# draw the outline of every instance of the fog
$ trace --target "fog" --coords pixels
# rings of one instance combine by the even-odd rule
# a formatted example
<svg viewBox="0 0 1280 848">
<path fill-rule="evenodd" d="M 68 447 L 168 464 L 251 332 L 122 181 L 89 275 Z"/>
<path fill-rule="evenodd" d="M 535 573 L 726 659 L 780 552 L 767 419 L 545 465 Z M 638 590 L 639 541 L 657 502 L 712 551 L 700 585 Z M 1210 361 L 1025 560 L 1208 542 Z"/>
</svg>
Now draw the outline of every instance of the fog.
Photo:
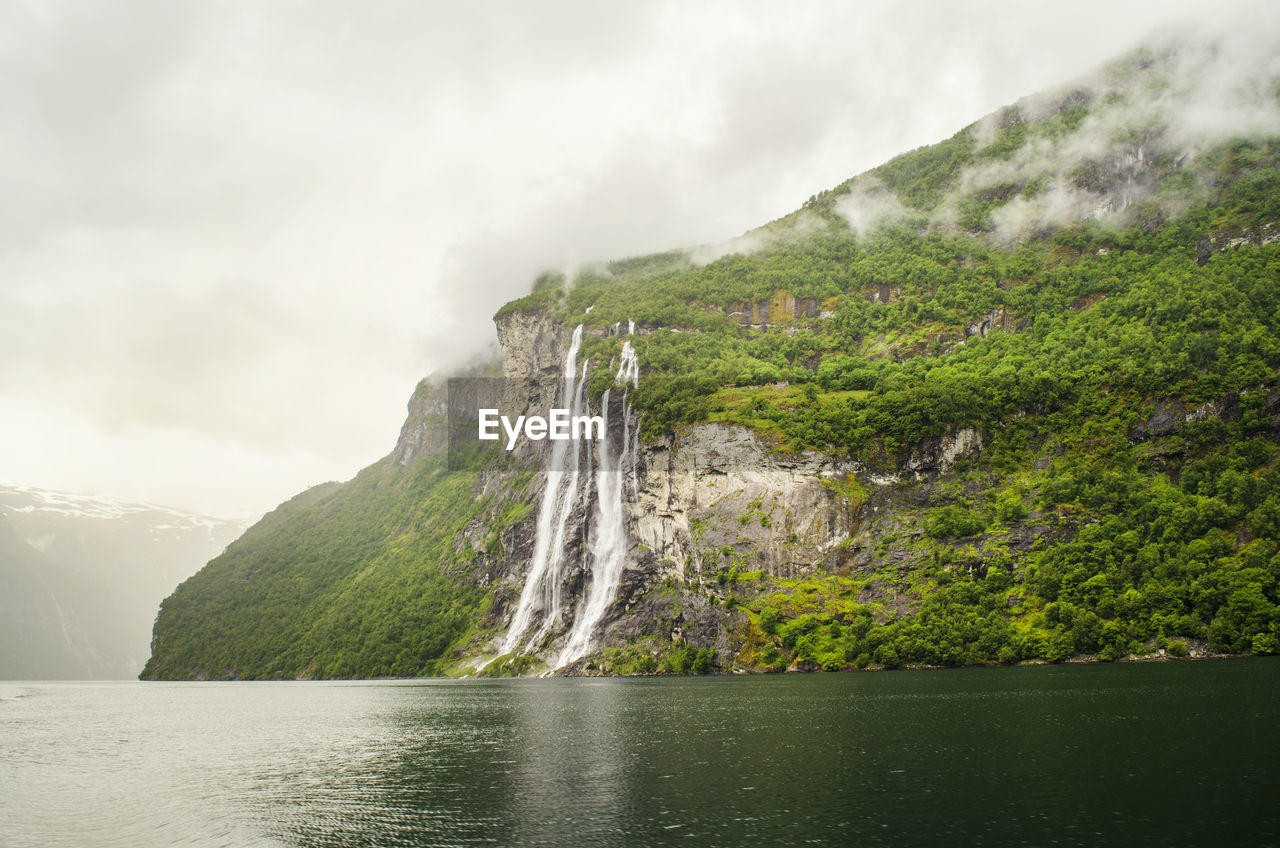
<svg viewBox="0 0 1280 848">
<path fill-rule="evenodd" d="M 1082 74 L 1165 28 L 1206 25 L 1199 4 L 1188 2 L 1030 4 L 815 3 L 794 11 L 763 3 L 548 4 L 318 3 L 302 4 L 135 2 L 123 6 L 29 1 L 0 9 L 0 104 L 7 117 L 0 164 L 0 478 L 55 489 L 102 492 L 227 516 L 258 514 L 310 484 L 348 477 L 392 448 L 409 394 L 420 377 L 464 362 L 493 345 L 492 313 L 526 291 L 538 270 L 674 247 L 723 244 L 896 153 L 936 141 L 1003 105 Z M 1272 13 L 1266 2 L 1218 3 L 1211 25 L 1251 32 Z M 1209 100 L 1186 129 L 1235 122 L 1250 110 Z"/>
<path fill-rule="evenodd" d="M 1144 179 L 1146 167 L 1164 152 L 1185 163 L 1197 151 L 1229 137 L 1280 133 L 1280 53 L 1274 48 L 1280 35 L 1280 21 L 1266 21 L 1246 29 L 1202 33 L 1192 39 L 1186 32 L 1170 32 L 1154 39 L 1143 61 L 1151 70 L 1134 78 L 1118 78 L 1118 67 L 1110 65 L 1048 92 L 1023 99 L 1014 108 L 1029 119 L 1049 113 L 1067 97 L 1092 103 L 1091 111 L 1076 130 L 1058 139 L 1035 138 L 1006 159 L 966 170 L 953 197 L 982 188 L 1041 179 L 1046 190 L 1029 200 L 1020 195 L 993 212 L 996 237 L 1010 243 L 1031 233 L 1084 219 L 1113 220 L 1133 204 L 1153 198 L 1157 185 Z M 1099 194 L 1079 187 L 1070 175 L 1097 163 L 1107 163 L 1116 173 L 1129 175 L 1121 194 L 1100 205 Z M 1173 216 L 1200 197 L 1192 188 L 1186 192 L 1155 198 L 1163 213 Z M 997 113 L 979 124 L 979 139 L 991 141 L 1001 115 Z"/>
</svg>

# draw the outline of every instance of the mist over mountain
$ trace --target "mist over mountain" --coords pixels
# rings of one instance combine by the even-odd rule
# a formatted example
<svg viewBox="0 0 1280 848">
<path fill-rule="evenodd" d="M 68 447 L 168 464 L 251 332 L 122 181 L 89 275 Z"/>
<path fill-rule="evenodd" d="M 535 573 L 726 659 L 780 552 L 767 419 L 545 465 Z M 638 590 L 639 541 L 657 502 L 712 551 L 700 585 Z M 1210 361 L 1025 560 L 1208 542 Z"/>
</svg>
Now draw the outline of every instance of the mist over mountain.
<svg viewBox="0 0 1280 848">
<path fill-rule="evenodd" d="M 4 517 L 0 516 L 0 647 L 0 679 L 47 679 L 126 678 L 135 666 L 117 624 L 120 614 L 114 597 L 104 584 L 58 564 L 24 542 Z"/>
<path fill-rule="evenodd" d="M 447 399 L 440 379 L 419 383 L 397 448 L 349 482 L 314 488 L 281 505 L 163 602 L 146 678 L 362 677 L 379 675 L 759 671 L 1115 659 L 1280 652 L 1280 187 L 1280 66 L 1267 39 L 1244 29 L 1231 37 L 1158 40 L 1064 86 L 1029 97 L 810 198 L 798 210 L 730 242 L 548 271 L 495 315 L 509 409 L 540 410 L 559 404 L 606 417 L 609 437 L 592 447 L 529 443 L 500 458 L 448 462 L 440 429 Z"/>
<path fill-rule="evenodd" d="M 0 642 L 7 657 L 0 666 L 0 676 L 11 679 L 124 678 L 136 676 L 150 651 L 150 632 L 160 601 L 241 533 L 247 522 L 228 521 L 160 506 L 130 503 L 106 497 L 65 493 L 0 483 L 0 516 L 4 522 L 4 547 L 0 559 L 5 570 L 2 594 L 10 610 Z"/>
<path fill-rule="evenodd" d="M 1274 87 L 1280 79 L 1280 60 L 1268 38 L 1243 31 L 1194 41 L 1182 35 L 1158 41 L 1073 82 L 1026 98 L 986 117 L 932 150 L 936 169 L 928 180 L 901 196 L 892 189 L 905 161 L 898 160 L 822 195 L 821 200 L 835 196 L 837 209 L 861 233 L 886 220 L 902 220 L 912 212 L 927 210 L 934 225 L 950 225 L 967 231 L 988 232 L 1004 246 L 1086 220 L 1125 225 L 1141 215 L 1149 227 L 1157 220 L 1176 217 L 1194 206 L 1213 205 L 1216 186 L 1214 177 L 1196 169 L 1190 160 L 1225 139 L 1268 137 L 1280 132 L 1280 108 Z"/>
</svg>

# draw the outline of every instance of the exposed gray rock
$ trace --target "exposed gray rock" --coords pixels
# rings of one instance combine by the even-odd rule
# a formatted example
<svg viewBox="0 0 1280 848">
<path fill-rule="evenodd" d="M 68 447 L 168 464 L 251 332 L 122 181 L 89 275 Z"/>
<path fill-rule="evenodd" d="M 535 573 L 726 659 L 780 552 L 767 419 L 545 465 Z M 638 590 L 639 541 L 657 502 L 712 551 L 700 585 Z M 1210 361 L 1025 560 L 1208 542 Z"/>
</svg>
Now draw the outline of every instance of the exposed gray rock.
<svg viewBox="0 0 1280 848">
<path fill-rule="evenodd" d="M 447 448 L 447 389 L 444 382 L 429 376 L 419 382 L 408 403 L 408 413 L 391 457 L 394 463 L 402 466 L 407 465 L 417 456 L 436 453 Z"/>
<path fill-rule="evenodd" d="M 633 533 L 640 545 L 653 552 L 664 574 L 680 581 L 688 574 L 726 570 L 738 564 L 742 570 L 762 569 L 781 576 L 790 576 L 829 561 L 834 549 L 850 535 L 858 506 L 839 494 L 841 482 L 846 484 L 853 465 L 813 451 L 798 453 L 772 450 L 758 435 L 743 427 L 721 424 L 701 424 L 685 429 L 660 449 L 646 449 L 645 476 L 632 510 Z"/>
</svg>

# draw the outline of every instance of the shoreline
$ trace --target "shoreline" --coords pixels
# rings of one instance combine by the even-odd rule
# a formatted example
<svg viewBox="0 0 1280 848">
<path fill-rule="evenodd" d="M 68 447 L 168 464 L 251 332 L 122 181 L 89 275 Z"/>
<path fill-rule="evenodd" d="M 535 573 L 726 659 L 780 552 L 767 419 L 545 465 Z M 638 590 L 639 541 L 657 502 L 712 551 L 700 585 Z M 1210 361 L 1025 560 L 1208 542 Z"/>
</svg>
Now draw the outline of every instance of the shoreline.
<svg viewBox="0 0 1280 848">
<path fill-rule="evenodd" d="M 692 672 L 681 673 L 662 671 L 649 672 L 605 673 L 584 669 L 582 673 L 506 675 L 483 676 L 471 674 L 422 677 L 381 676 L 377 677 L 289 678 L 280 677 L 262 678 L 200 676 L 168 679 L 137 678 L 137 682 L 210 683 L 235 682 L 404 681 L 430 681 L 599 678 L 729 677 L 907 671 L 949 671 L 975 669 L 1128 664 L 1261 658 L 1272 656 L 1267 654 L 1233 654 L 1198 651 L 1184 656 L 1175 656 L 1167 654 L 1132 655 L 1114 660 L 1101 660 L 1082 655 L 1055 662 L 1040 659 L 1009 663 L 994 663 L 958 666 L 931 665 L 902 665 L 894 668 L 872 665 L 861 668 L 850 666 L 828 671 L 813 663 L 811 667 L 795 664 L 786 668 L 764 669 L 735 669 L 715 670 L 700 674 Z M 87 680 L 78 682 L 114 682 Z M 29 681 L 7 681 L 12 683 Z"/>
</svg>

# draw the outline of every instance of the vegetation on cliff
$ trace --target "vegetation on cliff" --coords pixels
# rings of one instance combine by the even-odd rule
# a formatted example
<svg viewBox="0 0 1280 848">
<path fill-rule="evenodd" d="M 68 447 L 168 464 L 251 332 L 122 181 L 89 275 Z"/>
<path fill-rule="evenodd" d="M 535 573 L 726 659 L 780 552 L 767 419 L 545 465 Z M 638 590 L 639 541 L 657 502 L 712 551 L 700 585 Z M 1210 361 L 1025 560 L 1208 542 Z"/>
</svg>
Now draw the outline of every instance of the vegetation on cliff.
<svg viewBox="0 0 1280 848">
<path fill-rule="evenodd" d="M 608 363 L 622 343 L 607 327 L 635 320 L 643 377 L 632 395 L 649 441 L 703 421 L 744 424 L 782 451 L 811 449 L 852 462 L 898 498 L 895 523 L 848 540 L 846 553 L 789 578 L 741 568 L 733 552 L 700 551 L 701 570 L 663 599 L 670 620 L 680 620 L 687 597 L 712 598 L 722 632 L 653 632 L 609 646 L 592 664 L 603 671 L 883 667 L 1122 657 L 1155 652 L 1280 653 L 1280 139 L 1260 134 L 1190 141 L 1169 113 L 1132 108 L 1160 86 L 1169 59 L 1140 54 L 1105 70 L 1102 83 L 1021 103 L 810 199 L 800 210 L 716 251 L 675 251 L 537 279 L 533 292 L 498 313 L 532 312 L 588 327 L 579 358 Z M 477 472 L 447 472 L 439 456 L 372 466 L 342 488 L 308 493 L 281 507 L 165 602 L 146 676 L 365 676 L 439 673 L 447 654 L 468 640 L 490 601 L 456 535 L 485 509 L 522 521 L 529 506 L 473 502 Z M 981 434 L 982 448 L 934 480 L 902 472 L 920 447 L 962 430 Z M 869 497 L 861 482 L 850 480 L 847 500 L 855 513 Z M 613 375 L 602 367 L 591 373 L 590 392 L 598 399 Z"/>
<path fill-rule="evenodd" d="M 487 606 L 488 594 L 476 585 L 470 548 L 454 548 L 455 535 L 486 503 L 473 500 L 476 471 L 448 471 L 443 453 L 404 466 L 384 461 L 368 467 L 349 483 L 319 486 L 302 493 L 269 514 L 205 568 L 182 584 L 162 605 L 155 627 L 152 656 L 141 676 L 151 679 L 324 678 L 435 675 L 441 671 L 441 656 L 470 633 Z"/>
<path fill-rule="evenodd" d="M 1280 652 L 1280 474 L 1276 468 L 1280 380 L 1280 140 L 1269 136 L 1230 137 L 1191 147 L 1182 143 L 1166 114 L 1131 107 L 1163 82 L 1171 59 L 1142 53 L 1107 70 L 1110 88 L 1075 89 L 1007 110 L 810 199 L 800 211 L 744 237 L 709 262 L 692 252 L 612 262 L 507 307 L 553 310 L 567 322 L 598 326 L 633 319 L 647 336 L 637 346 L 645 375 L 634 398 L 650 438 L 685 424 L 716 420 L 749 426 L 790 450 L 811 448 L 860 462 L 870 474 L 891 475 L 921 446 L 966 428 L 984 435 L 984 448 L 939 486 L 899 483 L 927 494 L 899 539 L 876 537 L 870 559 L 804 581 L 731 579 L 726 600 L 745 614 L 737 662 L 745 667 L 959 664 L 1091 656 L 1107 659 L 1160 651 Z M 583 355 L 608 359 L 618 342 L 607 335 L 588 344 Z M 1010 546 L 1011 530 L 1031 532 L 1035 544 Z"/>
</svg>

